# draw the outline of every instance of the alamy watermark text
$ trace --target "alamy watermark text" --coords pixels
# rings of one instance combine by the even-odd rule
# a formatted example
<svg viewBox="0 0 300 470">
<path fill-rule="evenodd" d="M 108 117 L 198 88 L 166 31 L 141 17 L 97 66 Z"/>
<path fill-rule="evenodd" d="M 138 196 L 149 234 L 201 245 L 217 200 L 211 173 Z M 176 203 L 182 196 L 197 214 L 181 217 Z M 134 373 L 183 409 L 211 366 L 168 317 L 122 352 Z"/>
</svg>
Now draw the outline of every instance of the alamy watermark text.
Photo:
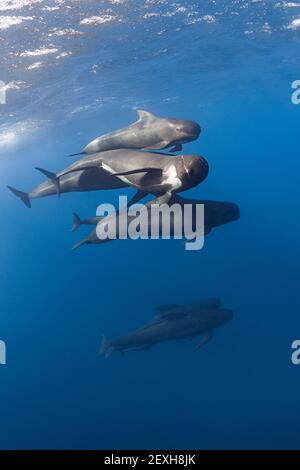
<svg viewBox="0 0 300 470">
<path fill-rule="evenodd" d="M 99 220 L 96 230 L 97 238 L 102 241 L 117 239 L 172 239 L 185 239 L 185 250 L 200 250 L 204 244 L 204 204 L 181 204 L 177 203 L 171 204 L 164 203 L 160 204 L 158 198 L 145 205 L 140 204 L 127 207 L 127 196 L 119 196 L 119 209 L 111 204 L 102 204 L 98 206 L 97 213 Z"/>
<path fill-rule="evenodd" d="M 6 343 L 2 340 L 0 340 L 0 365 L 5 365 L 6 363 Z"/>
<path fill-rule="evenodd" d="M 7 87 L 4 81 L 0 80 L 0 105 L 2 104 L 6 104 L 6 97 Z"/>
</svg>

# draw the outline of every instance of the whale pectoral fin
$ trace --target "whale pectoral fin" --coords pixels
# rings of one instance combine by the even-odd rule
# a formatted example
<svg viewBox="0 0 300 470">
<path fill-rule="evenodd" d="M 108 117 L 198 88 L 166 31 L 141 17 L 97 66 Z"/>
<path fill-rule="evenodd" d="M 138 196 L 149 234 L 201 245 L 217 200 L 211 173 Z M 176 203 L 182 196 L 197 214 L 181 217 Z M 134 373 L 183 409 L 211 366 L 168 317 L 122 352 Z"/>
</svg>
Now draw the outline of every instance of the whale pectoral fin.
<svg viewBox="0 0 300 470">
<path fill-rule="evenodd" d="M 151 153 L 154 153 L 159 155 L 168 156 L 168 157 L 173 156 L 173 155 L 166 150 L 167 151 L 159 151 L 151 150 Z"/>
<path fill-rule="evenodd" d="M 173 196 L 172 192 L 166 192 L 161 196 L 157 197 L 153 202 L 153 204 L 158 204 L 160 205 L 164 204 L 168 204 L 172 198 Z"/>
<path fill-rule="evenodd" d="M 102 338 L 100 347 L 99 351 L 99 355 L 103 355 L 105 358 L 109 357 L 112 353 L 113 352 L 113 348 L 110 343 L 104 335 L 102 335 Z"/>
<path fill-rule="evenodd" d="M 84 239 L 80 241 L 73 245 L 73 248 L 72 246 L 71 250 L 75 250 L 82 246 L 82 245 L 87 244 L 88 244 L 88 239 Z"/>
<path fill-rule="evenodd" d="M 203 334 L 202 338 L 195 347 L 194 350 L 195 351 L 199 350 L 200 348 L 206 344 L 212 339 L 213 335 L 213 330 L 209 330 L 211 331 L 208 331 L 204 334 Z"/>
<path fill-rule="evenodd" d="M 115 172 L 112 168 L 105 163 L 101 163 L 101 168 L 109 174 L 116 177 L 121 177 L 128 176 L 136 174 L 143 173 L 145 174 L 143 178 L 143 185 L 146 186 L 152 183 L 152 179 L 155 183 L 157 183 L 157 179 L 161 179 L 163 175 L 163 170 L 160 168 L 146 167 L 142 168 L 138 168 L 131 170 L 119 172 Z"/>
<path fill-rule="evenodd" d="M 129 207 L 134 204 L 135 204 L 145 197 L 149 193 L 142 191 L 138 190 L 134 195 L 129 201 L 127 205 Z"/>
<path fill-rule="evenodd" d="M 182 151 L 183 148 L 181 144 L 177 144 L 179 145 L 176 145 L 170 149 L 170 152 L 178 152 Z"/>
<path fill-rule="evenodd" d="M 67 157 L 73 157 L 78 156 L 85 155 L 85 152 L 82 151 L 82 152 L 71 154 L 67 155 Z"/>
<path fill-rule="evenodd" d="M 42 173 L 44 175 L 49 179 L 51 180 L 54 185 L 56 189 L 57 194 L 60 198 L 61 193 L 60 190 L 59 177 L 54 173 L 47 170 L 43 169 L 39 167 L 35 167 L 35 169 Z"/>
<path fill-rule="evenodd" d="M 142 150 L 156 150 L 163 149 L 169 146 L 169 141 L 161 141 L 157 143 L 146 147 L 143 147 Z"/>
</svg>

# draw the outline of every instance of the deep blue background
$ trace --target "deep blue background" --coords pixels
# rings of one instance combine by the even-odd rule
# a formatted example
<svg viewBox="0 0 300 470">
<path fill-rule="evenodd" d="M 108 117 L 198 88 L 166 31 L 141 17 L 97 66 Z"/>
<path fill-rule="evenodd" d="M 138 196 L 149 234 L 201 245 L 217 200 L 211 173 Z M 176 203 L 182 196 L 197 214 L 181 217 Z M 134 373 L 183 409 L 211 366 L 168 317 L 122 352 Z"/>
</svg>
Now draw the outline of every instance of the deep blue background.
<svg viewBox="0 0 300 470">
<path fill-rule="evenodd" d="M 77 27 L 80 19 L 100 13 L 96 2 L 89 1 L 71 14 L 63 7 L 52 15 L 38 10 L 17 10 L 17 14 L 36 16 L 31 24 L 39 25 L 40 14 L 47 18 L 39 34 L 24 30 L 22 25 L 6 29 L 3 51 L 7 60 L 1 69 L 4 80 L 24 80 L 31 87 L 9 92 L 7 107 L 1 107 L 0 203 L 1 219 L 0 246 L 0 338 L 7 342 L 7 366 L 0 366 L 0 448 L 201 448 L 299 448 L 300 424 L 299 386 L 300 369 L 291 364 L 291 342 L 300 337 L 299 254 L 299 141 L 300 107 L 291 105 L 291 82 L 299 77 L 299 33 L 287 27 L 300 12 L 300 8 L 275 7 L 275 2 L 178 2 L 129 2 L 105 5 L 123 20 L 92 28 Z M 93 216 L 99 203 L 116 201 L 119 192 L 74 194 L 34 201 L 30 211 L 6 190 L 6 183 L 26 191 L 42 180 L 34 165 L 56 171 L 70 163 L 64 156 L 78 150 L 96 136 L 134 121 L 136 106 L 160 114 L 196 119 L 204 129 L 198 141 L 185 146 L 185 151 L 203 154 L 211 165 L 208 179 L 185 196 L 236 202 L 240 208 L 241 220 L 213 230 L 207 237 L 202 252 L 185 251 L 181 241 L 118 241 L 101 246 L 86 246 L 74 253 L 69 248 L 85 234 L 85 228 L 71 235 L 71 213 L 76 210 L 81 216 Z M 186 302 L 212 296 L 221 297 L 224 306 L 234 311 L 234 321 L 217 330 L 213 340 L 196 354 L 192 352 L 194 341 L 166 343 L 147 352 L 113 356 L 106 360 L 97 354 L 102 333 L 111 338 L 122 335 L 153 317 L 156 304 Z M 9 56 L 9 50 L 33 50 L 42 46 L 71 50 L 73 55 L 58 63 L 52 63 L 53 54 L 21 59 Z M 48 37 L 51 28 L 70 25 L 85 32 L 80 38 Z M 36 60 L 44 62 L 40 69 L 25 69 Z M 204 15 L 214 15 L 215 20 L 203 19 Z"/>
</svg>

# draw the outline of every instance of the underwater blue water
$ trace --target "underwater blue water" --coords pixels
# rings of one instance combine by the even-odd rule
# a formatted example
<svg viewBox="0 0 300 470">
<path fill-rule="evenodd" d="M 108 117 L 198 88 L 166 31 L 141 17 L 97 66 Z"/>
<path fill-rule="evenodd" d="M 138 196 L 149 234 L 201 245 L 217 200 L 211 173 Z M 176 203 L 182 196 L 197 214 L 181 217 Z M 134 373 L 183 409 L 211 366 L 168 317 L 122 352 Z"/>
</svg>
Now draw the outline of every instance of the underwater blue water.
<svg viewBox="0 0 300 470">
<path fill-rule="evenodd" d="M 0 338 L 7 344 L 7 364 L 0 367 L 0 449 L 83 449 L 178 448 L 221 449 L 300 448 L 300 368 L 291 363 L 291 342 L 300 338 L 299 253 L 299 140 L 300 108 L 291 103 L 291 82 L 300 78 L 299 41 L 300 5 L 296 2 L 218 0 L 214 1 L 163 0 L 57 1 L 1 1 L 0 12 L 0 79 L 8 84 L 7 105 L 0 105 L 0 203 L 1 221 L 0 244 Z M 184 153 L 201 153 L 211 165 L 208 178 L 185 196 L 233 202 L 240 206 L 240 220 L 218 227 L 208 234 L 202 251 L 185 251 L 181 241 L 115 241 L 102 246 L 85 246 L 76 251 L 69 250 L 90 228 L 71 233 L 72 212 L 92 217 L 101 202 L 116 202 L 120 191 L 71 194 L 34 201 L 30 211 L 5 188 L 8 184 L 27 191 L 43 180 L 34 167 L 39 166 L 56 172 L 71 163 L 65 156 L 78 151 L 94 137 L 135 121 L 136 109 L 146 109 L 160 115 L 195 119 L 203 127 L 199 140 L 184 146 Z M 152 318 L 159 303 L 183 303 L 213 296 L 220 297 L 224 306 L 234 311 L 234 321 L 216 330 L 213 340 L 196 353 L 192 352 L 196 339 L 165 343 L 145 352 L 111 356 L 108 360 L 98 355 L 102 333 L 110 339 L 126 334 Z"/>
</svg>

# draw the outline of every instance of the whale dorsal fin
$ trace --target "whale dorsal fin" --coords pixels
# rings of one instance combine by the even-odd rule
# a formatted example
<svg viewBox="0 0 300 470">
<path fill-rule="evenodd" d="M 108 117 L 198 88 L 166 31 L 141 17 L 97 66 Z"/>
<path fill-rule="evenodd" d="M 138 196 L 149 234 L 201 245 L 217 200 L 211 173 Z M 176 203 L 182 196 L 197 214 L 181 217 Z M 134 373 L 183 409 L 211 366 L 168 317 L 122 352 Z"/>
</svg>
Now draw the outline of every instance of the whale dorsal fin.
<svg viewBox="0 0 300 470">
<path fill-rule="evenodd" d="M 156 307 L 157 309 L 161 314 L 169 312 L 174 310 L 175 309 L 180 307 L 180 305 L 176 304 L 162 304 L 164 305 L 159 305 Z"/>
<path fill-rule="evenodd" d="M 212 298 L 204 300 L 194 301 L 186 305 L 186 308 L 193 311 L 207 309 L 215 310 L 220 308 L 221 307 L 221 303 L 220 299 L 216 298 Z"/>
<path fill-rule="evenodd" d="M 155 115 L 150 112 L 143 110 L 137 110 L 137 111 L 139 118 L 140 122 L 142 120 L 146 120 L 155 118 Z"/>
</svg>

